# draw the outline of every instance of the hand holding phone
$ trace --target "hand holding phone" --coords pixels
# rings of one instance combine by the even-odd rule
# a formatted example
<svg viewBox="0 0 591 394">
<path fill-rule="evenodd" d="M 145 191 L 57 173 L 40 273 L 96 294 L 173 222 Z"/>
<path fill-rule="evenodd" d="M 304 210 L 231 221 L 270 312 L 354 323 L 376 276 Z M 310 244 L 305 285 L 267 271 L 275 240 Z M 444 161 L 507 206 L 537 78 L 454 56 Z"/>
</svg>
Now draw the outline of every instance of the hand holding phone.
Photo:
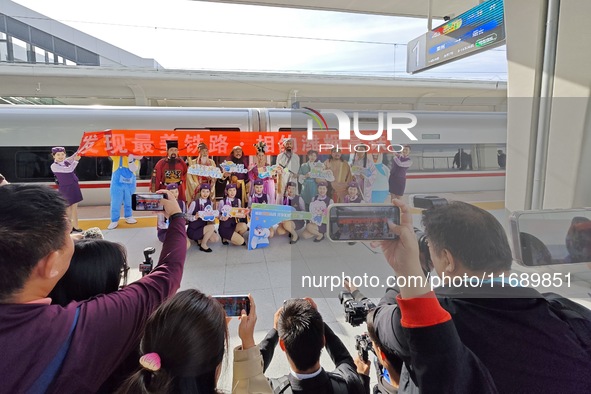
<svg viewBox="0 0 591 394">
<path fill-rule="evenodd" d="M 135 194 L 132 194 L 132 209 L 135 211 L 164 211 L 164 207 L 161 201 L 165 198 L 165 194 L 159 193 L 139 193 Z"/>
<path fill-rule="evenodd" d="M 390 204 L 333 204 L 328 207 L 328 237 L 332 242 L 344 241 L 348 242 L 355 241 L 367 241 L 390 240 L 396 239 L 398 237 L 389 230 L 388 221 L 396 224 L 400 224 L 400 211 L 398 207 Z"/>
<path fill-rule="evenodd" d="M 253 297 L 249 294 L 250 310 L 247 314 L 244 314 L 239 317 L 240 321 L 238 329 L 238 334 L 241 339 L 242 343 L 242 349 L 245 350 L 253 347 L 257 344 L 254 339 L 254 331 L 257 319 L 256 308 Z"/>
</svg>

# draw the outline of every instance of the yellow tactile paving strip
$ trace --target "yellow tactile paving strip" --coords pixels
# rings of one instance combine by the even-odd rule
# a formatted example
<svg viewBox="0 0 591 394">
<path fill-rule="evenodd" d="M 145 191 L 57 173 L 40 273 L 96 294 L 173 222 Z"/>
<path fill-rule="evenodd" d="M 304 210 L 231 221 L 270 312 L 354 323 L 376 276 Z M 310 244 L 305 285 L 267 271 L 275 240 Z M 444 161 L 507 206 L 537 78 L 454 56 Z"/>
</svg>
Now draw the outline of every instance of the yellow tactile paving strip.
<svg viewBox="0 0 591 394">
<path fill-rule="evenodd" d="M 118 229 L 124 228 L 145 227 L 156 227 L 157 220 L 157 216 L 145 216 L 141 217 L 135 217 L 138 222 L 135 224 L 127 224 L 124 219 L 120 219 L 119 222 Z M 101 218 L 103 219 L 79 219 L 79 227 L 84 230 L 93 227 L 97 227 L 105 231 L 110 222 L 110 219 Z M 479 202 L 471 202 L 471 204 L 486 210 L 500 210 L 505 208 L 504 201 L 481 201 Z M 421 210 L 412 207 L 411 212 L 413 214 L 420 214 Z"/>
</svg>

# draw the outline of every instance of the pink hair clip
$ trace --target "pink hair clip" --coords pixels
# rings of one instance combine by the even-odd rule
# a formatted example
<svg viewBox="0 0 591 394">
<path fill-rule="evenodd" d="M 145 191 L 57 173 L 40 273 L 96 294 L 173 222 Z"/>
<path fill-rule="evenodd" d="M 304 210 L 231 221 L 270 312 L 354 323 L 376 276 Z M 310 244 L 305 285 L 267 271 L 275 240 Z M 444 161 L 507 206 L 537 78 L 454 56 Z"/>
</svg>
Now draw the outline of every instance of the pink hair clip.
<svg viewBox="0 0 591 394">
<path fill-rule="evenodd" d="M 146 369 L 152 371 L 158 371 L 161 367 L 161 360 L 158 354 L 154 352 L 152 353 L 148 353 L 142 356 L 139 360 L 141 366 Z"/>
</svg>

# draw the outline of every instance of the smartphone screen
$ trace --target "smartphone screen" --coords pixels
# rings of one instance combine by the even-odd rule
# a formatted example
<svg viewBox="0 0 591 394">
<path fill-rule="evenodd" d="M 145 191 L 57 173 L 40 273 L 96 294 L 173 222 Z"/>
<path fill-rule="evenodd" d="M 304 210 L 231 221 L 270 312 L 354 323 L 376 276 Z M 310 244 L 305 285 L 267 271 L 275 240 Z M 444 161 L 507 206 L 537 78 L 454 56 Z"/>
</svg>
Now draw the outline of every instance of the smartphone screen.
<svg viewBox="0 0 591 394">
<path fill-rule="evenodd" d="M 560 210 L 526 211 L 513 213 L 510 219 L 511 223 L 511 234 L 513 242 L 513 257 L 520 265 L 531 266 L 591 262 L 591 209 L 566 209 Z"/>
<path fill-rule="evenodd" d="M 328 220 L 328 236 L 331 241 L 360 241 L 383 240 L 392 240 L 397 236 L 389 231 L 388 220 L 390 220 L 396 224 L 400 224 L 400 215 L 399 208 L 393 205 L 381 204 L 334 204 L 329 207 Z"/>
<path fill-rule="evenodd" d="M 245 310 L 247 314 L 250 314 L 250 300 L 248 295 L 214 295 L 213 298 L 220 302 L 224 309 L 228 317 L 236 317 L 241 315 L 241 311 Z"/>
<path fill-rule="evenodd" d="M 163 204 L 162 206 L 161 201 L 164 197 L 164 194 L 154 193 L 140 193 L 136 194 L 132 194 L 132 209 L 136 211 L 163 211 L 164 209 Z"/>
</svg>

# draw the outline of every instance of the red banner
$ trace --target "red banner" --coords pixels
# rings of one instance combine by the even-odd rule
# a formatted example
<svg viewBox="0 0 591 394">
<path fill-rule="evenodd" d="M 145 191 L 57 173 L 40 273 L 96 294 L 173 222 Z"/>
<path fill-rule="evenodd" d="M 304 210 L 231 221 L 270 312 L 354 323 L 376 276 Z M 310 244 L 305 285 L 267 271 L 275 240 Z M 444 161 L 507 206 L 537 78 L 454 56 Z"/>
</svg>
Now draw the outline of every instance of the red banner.
<svg viewBox="0 0 591 394">
<path fill-rule="evenodd" d="M 125 155 L 132 154 L 142 156 L 166 156 L 166 140 L 178 140 L 179 156 L 198 156 L 198 147 L 200 143 L 204 143 L 208 146 L 210 156 L 228 156 L 234 146 L 241 146 L 245 155 L 256 155 L 255 143 L 262 141 L 267 143 L 267 155 L 278 155 L 283 149 L 282 143 L 285 138 L 292 138 L 294 143 L 293 149 L 297 154 L 304 155 L 310 150 L 316 150 L 323 154 L 328 154 L 333 147 L 338 147 L 346 154 L 357 151 L 367 151 L 371 153 L 383 153 L 402 150 L 399 145 L 391 145 L 385 136 L 376 141 L 362 141 L 353 137 L 349 140 L 343 141 L 338 140 L 338 131 L 315 131 L 313 140 L 307 140 L 307 131 L 276 132 L 210 131 L 138 130 L 111 130 L 107 131 L 85 132 L 79 147 L 79 155 L 92 157 Z"/>
</svg>

